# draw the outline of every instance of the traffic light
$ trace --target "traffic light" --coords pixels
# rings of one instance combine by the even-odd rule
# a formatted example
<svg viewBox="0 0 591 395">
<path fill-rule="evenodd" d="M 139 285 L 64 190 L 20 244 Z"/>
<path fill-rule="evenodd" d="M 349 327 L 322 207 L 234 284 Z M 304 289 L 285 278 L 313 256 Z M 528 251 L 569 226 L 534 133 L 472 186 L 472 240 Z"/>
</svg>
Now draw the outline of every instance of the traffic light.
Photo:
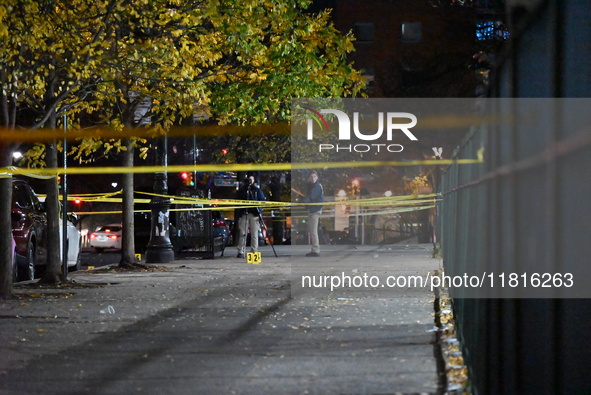
<svg viewBox="0 0 591 395">
<path fill-rule="evenodd" d="M 183 185 L 188 186 L 194 186 L 193 173 L 189 172 L 183 172 L 180 174 Z"/>
</svg>

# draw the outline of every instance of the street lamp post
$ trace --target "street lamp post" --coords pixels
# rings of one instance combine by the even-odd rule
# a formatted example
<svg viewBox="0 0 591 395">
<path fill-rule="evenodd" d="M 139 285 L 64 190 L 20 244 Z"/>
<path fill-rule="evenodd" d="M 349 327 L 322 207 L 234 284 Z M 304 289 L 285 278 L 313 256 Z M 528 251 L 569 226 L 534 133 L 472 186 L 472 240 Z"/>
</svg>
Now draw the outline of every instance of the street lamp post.
<svg viewBox="0 0 591 395">
<path fill-rule="evenodd" d="M 354 196 L 356 201 L 357 199 L 355 213 L 355 238 L 358 239 L 359 237 L 359 215 L 360 209 L 359 205 L 360 193 L 360 180 L 358 179 L 353 179 L 352 182 L 352 191 Z"/>
<path fill-rule="evenodd" d="M 159 196 L 153 196 L 150 202 L 151 214 L 151 223 L 150 240 L 147 246 L 146 257 L 146 263 L 167 263 L 174 260 L 174 253 L 170 239 L 169 226 L 169 210 L 171 205 L 171 201 L 167 196 L 168 191 L 166 170 L 155 173 L 154 192 Z M 167 138 L 165 134 L 161 139 L 157 157 L 157 164 L 165 169 L 168 163 L 167 152 Z"/>
</svg>

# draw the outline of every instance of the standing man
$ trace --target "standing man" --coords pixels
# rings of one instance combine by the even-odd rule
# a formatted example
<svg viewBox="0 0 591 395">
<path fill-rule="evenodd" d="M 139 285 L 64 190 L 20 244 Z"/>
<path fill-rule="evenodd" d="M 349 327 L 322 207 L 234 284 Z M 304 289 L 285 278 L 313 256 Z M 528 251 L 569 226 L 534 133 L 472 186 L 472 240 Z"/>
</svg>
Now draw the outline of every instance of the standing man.
<svg viewBox="0 0 591 395">
<path fill-rule="evenodd" d="M 238 249 L 237 258 L 245 258 L 246 235 L 250 228 L 251 242 L 251 252 L 258 252 L 258 234 L 260 226 L 262 207 L 250 206 L 236 210 L 239 236 L 238 243 Z M 266 201 L 265 197 L 262 191 L 256 184 L 254 176 L 250 175 L 246 180 L 245 184 L 238 192 L 237 198 L 241 200 L 258 201 Z"/>
<path fill-rule="evenodd" d="M 319 220 L 322 210 L 322 205 L 313 204 L 315 205 L 307 205 L 308 215 L 308 232 L 310 233 L 311 245 L 311 252 L 307 253 L 306 256 L 311 257 L 318 257 L 320 252 L 318 230 Z M 309 181 L 307 187 L 307 193 L 303 200 L 304 203 L 319 203 L 324 202 L 324 196 L 322 184 L 318 180 L 318 175 L 316 171 L 312 170 L 309 175 Z"/>
</svg>

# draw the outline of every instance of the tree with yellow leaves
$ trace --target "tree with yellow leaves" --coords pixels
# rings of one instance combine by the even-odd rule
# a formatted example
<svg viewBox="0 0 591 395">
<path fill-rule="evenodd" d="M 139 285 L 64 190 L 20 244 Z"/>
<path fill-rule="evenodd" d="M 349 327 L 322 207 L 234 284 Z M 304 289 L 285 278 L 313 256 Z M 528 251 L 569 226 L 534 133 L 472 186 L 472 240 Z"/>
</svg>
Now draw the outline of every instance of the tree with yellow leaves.
<svg viewBox="0 0 591 395">
<path fill-rule="evenodd" d="M 199 111 L 206 111 L 217 124 L 255 124 L 289 119 L 290 99 L 302 97 L 343 97 L 357 94 L 363 86 L 362 76 L 346 61 L 346 54 L 353 49 L 351 35 L 343 36 L 332 26 L 327 11 L 316 15 L 304 13 L 310 0 L 205 0 L 199 1 L 149 0 L 74 0 L 68 1 L 12 0 L 11 18 L 22 23 L 5 36 L 9 45 L 3 51 L 18 62 L 6 66 L 18 74 L 23 68 L 30 72 L 23 88 L 30 96 L 17 95 L 17 108 L 31 108 L 35 115 L 33 127 L 57 128 L 61 114 L 67 113 L 71 119 L 83 119 L 79 114 L 100 114 L 104 123 L 122 131 L 127 140 L 118 147 L 131 155 L 133 128 L 150 127 L 160 134 Z M 82 141 L 78 151 L 97 146 L 95 140 Z M 47 150 L 47 166 L 56 167 L 53 151 Z M 128 215 L 133 206 L 126 194 L 124 208 Z M 48 192 L 48 200 L 57 202 L 57 187 L 52 186 L 56 196 Z M 133 186 L 128 178 L 123 189 L 132 194 Z M 50 261 L 49 270 L 55 279 L 57 265 Z M 129 245 L 124 245 L 124 257 L 133 253 Z"/>
<path fill-rule="evenodd" d="M 96 67 L 95 52 L 99 52 L 102 41 L 102 31 L 93 29 L 92 14 L 83 8 L 83 2 L 58 2 L 15 0 L 7 0 L 0 8 L 1 27 L 0 32 L 0 82 L 2 89 L 0 100 L 0 118 L 3 128 L 20 129 L 20 133 L 39 128 L 50 130 L 46 144 L 45 163 L 50 168 L 57 168 L 57 145 L 54 133 L 62 114 L 77 112 L 95 84 L 93 72 Z M 65 276 L 61 274 L 59 231 L 59 210 L 56 177 L 50 177 L 47 183 L 46 207 L 48 214 L 48 258 L 46 274 L 47 282 L 57 282 L 63 280 Z M 10 223 L 10 178 L 3 178 L 0 193 L 0 224 Z M 10 165 L 13 147 L 4 145 L 2 158 L 4 166 Z M 10 278 L 9 258 L 0 270 L 3 279 Z M 2 235 L 0 242 L 3 251 L 9 251 L 6 243 L 9 236 Z M 0 295 L 10 294 L 10 286 L 1 285 Z"/>
<path fill-rule="evenodd" d="M 106 116 L 113 127 L 127 130 L 142 125 L 166 132 L 171 126 L 191 117 L 197 112 L 204 112 L 221 125 L 230 123 L 255 124 L 288 120 L 291 99 L 303 96 L 317 97 L 354 95 L 363 85 L 361 77 L 346 60 L 346 54 L 353 49 L 351 36 L 340 36 L 329 20 L 329 14 L 308 15 L 301 12 L 309 1 L 208 1 L 178 2 L 137 0 L 126 3 L 125 9 L 118 9 L 110 23 L 114 31 L 109 35 L 111 42 L 95 96 L 100 104 L 94 107 Z M 124 204 L 124 228 L 133 229 L 131 206 Z M 277 137 L 259 137 L 256 146 L 246 139 L 235 139 L 247 143 L 249 147 L 262 147 Z M 127 245 L 124 238 L 122 264 L 133 260 L 133 248 Z M 149 110 L 138 116 L 137 104 L 149 102 Z M 124 191 L 133 191 L 128 181 L 123 180 Z M 123 201 L 131 201 L 131 196 Z"/>
</svg>

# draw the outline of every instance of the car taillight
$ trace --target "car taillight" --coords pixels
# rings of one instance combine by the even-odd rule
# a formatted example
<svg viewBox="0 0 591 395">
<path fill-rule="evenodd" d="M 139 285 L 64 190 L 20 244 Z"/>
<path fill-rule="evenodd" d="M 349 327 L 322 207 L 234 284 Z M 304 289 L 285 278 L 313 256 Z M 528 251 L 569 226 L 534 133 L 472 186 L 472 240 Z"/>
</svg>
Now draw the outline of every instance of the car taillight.
<svg viewBox="0 0 591 395">
<path fill-rule="evenodd" d="M 93 239 L 97 237 L 97 235 L 93 233 L 90 235 L 91 240 L 92 239 Z"/>
<path fill-rule="evenodd" d="M 117 240 L 119 236 L 117 235 L 112 235 L 108 237 L 113 240 Z"/>
<path fill-rule="evenodd" d="M 225 222 L 216 222 L 212 225 L 214 226 L 219 227 L 221 227 L 225 225 Z"/>
</svg>

